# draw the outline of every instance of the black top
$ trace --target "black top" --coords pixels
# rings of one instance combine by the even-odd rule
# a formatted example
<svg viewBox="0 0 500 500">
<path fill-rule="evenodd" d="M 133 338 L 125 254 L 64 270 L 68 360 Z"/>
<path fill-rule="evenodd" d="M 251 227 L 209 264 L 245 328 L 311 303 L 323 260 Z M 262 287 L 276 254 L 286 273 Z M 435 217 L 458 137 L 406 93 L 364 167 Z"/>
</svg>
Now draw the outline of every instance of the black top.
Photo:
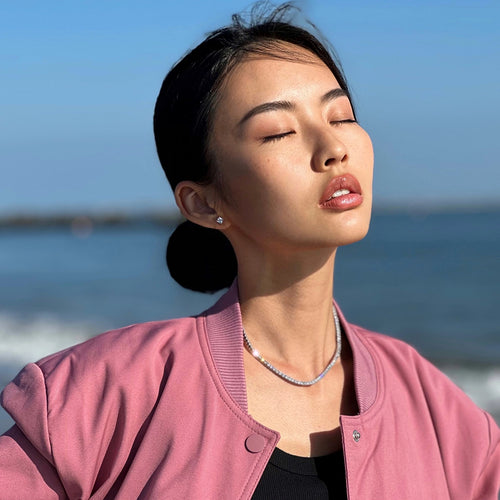
<svg viewBox="0 0 500 500">
<path fill-rule="evenodd" d="M 276 447 L 253 494 L 252 500 L 314 500 L 347 499 L 343 454 L 342 449 L 328 455 L 319 457 L 301 457 L 289 454 Z"/>
</svg>

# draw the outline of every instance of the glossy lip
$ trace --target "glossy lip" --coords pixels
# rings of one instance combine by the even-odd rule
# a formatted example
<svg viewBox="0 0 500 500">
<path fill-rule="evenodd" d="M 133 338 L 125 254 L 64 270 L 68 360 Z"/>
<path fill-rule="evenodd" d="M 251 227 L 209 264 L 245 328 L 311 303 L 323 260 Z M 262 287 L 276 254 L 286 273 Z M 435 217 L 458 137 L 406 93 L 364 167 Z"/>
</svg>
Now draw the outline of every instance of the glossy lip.
<svg viewBox="0 0 500 500">
<path fill-rule="evenodd" d="M 352 174 L 345 174 L 332 179 L 326 188 L 319 202 L 320 207 L 340 210 L 344 210 L 354 208 L 360 205 L 363 200 L 360 183 Z M 349 190 L 349 194 L 342 195 L 335 198 L 330 198 L 336 191 L 344 189 Z"/>
</svg>

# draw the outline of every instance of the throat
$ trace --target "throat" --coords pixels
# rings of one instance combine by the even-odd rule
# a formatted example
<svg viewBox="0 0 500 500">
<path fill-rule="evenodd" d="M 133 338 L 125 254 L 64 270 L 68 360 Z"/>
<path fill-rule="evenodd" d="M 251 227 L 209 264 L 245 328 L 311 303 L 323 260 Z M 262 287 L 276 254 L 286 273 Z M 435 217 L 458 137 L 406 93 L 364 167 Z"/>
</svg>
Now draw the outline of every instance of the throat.
<svg viewBox="0 0 500 500">
<path fill-rule="evenodd" d="M 257 348 L 253 346 L 253 345 L 243 328 L 243 338 L 244 344 L 249 353 L 266 368 L 272 373 L 286 382 L 298 386 L 306 387 L 311 386 L 319 382 L 330 370 L 338 360 L 341 354 L 342 344 L 342 337 L 339 319 L 335 307 L 333 307 L 333 312 L 335 327 L 335 351 L 325 368 L 317 375 L 313 378 L 308 380 L 300 380 L 286 373 L 276 366 L 263 356 Z"/>
</svg>

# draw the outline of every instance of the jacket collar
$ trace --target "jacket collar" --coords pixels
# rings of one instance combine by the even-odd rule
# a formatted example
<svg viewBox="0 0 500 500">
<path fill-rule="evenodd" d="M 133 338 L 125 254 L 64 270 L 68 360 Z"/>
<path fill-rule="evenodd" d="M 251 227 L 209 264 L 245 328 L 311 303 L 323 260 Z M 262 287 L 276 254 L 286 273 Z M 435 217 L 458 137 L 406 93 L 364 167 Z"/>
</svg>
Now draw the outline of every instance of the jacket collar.
<svg viewBox="0 0 500 500">
<path fill-rule="evenodd" d="M 243 360 L 243 352 L 242 323 L 238 292 L 237 280 L 235 280 L 229 289 L 218 301 L 215 305 L 203 313 L 206 318 L 208 341 L 212 356 L 220 378 L 226 390 L 243 411 L 248 412 L 245 375 Z M 375 401 L 377 394 L 377 369 L 366 341 L 360 328 L 347 322 L 339 307 L 335 304 L 341 324 L 353 353 L 355 391 L 360 413 L 367 411 Z"/>
</svg>

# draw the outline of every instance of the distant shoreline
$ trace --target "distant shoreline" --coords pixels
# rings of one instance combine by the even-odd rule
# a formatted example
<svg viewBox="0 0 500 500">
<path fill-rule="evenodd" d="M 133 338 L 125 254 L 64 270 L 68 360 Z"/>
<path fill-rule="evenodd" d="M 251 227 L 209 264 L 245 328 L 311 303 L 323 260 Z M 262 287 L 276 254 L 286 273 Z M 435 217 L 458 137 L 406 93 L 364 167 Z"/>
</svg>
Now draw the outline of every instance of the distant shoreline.
<svg viewBox="0 0 500 500">
<path fill-rule="evenodd" d="M 91 226 L 96 227 L 107 226 L 142 226 L 146 224 L 153 225 L 170 226 L 179 224 L 183 219 L 178 213 L 149 213 L 137 214 L 115 213 L 94 213 L 77 212 L 73 213 L 43 215 L 27 214 L 0 216 L 0 229 L 5 228 L 27 228 L 72 227 L 76 226 L 80 227 Z"/>
<path fill-rule="evenodd" d="M 9 228 L 23 228 L 78 227 L 90 226 L 94 227 L 159 225 L 164 226 L 175 226 L 185 219 L 176 211 L 130 213 L 117 211 L 91 212 L 82 211 L 76 212 L 40 214 L 26 213 L 0 215 L 0 229 Z M 424 208 L 411 206 L 405 207 L 375 207 L 373 212 L 374 216 L 392 215 L 423 216 L 438 214 L 483 214 L 500 212 L 500 205 L 491 205 L 487 206 L 453 206 Z"/>
</svg>

